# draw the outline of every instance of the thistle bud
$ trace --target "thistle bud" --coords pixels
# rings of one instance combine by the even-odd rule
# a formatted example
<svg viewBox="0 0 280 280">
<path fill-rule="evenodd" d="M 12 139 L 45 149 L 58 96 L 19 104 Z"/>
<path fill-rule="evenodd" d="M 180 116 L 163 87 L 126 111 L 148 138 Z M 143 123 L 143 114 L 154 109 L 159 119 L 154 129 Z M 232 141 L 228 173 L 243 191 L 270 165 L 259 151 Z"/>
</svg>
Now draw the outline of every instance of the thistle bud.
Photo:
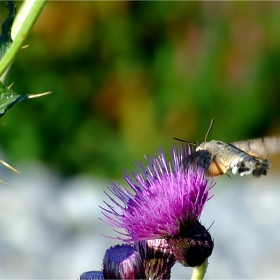
<svg viewBox="0 0 280 280">
<path fill-rule="evenodd" d="M 189 226 L 181 226 L 180 230 L 178 235 L 173 237 L 168 238 L 168 243 L 177 261 L 181 263 L 183 266 L 187 266 L 192 267 L 199 266 L 211 255 L 214 245 L 214 243 L 209 232 L 207 231 L 205 227 L 200 224 L 197 220 L 192 226 L 188 225 Z"/>
</svg>

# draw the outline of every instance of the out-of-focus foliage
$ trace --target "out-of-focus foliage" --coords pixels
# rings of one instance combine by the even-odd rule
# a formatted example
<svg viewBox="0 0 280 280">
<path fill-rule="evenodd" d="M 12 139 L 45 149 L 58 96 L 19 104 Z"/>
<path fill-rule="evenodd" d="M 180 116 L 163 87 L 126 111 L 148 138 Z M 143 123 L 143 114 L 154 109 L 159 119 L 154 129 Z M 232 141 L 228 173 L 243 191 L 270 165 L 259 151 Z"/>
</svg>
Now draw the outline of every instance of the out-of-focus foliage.
<svg viewBox="0 0 280 280">
<path fill-rule="evenodd" d="M 39 159 L 69 174 L 84 172 L 104 176 L 122 176 L 121 167 L 129 167 L 134 159 L 142 159 L 144 154 L 153 153 L 160 145 L 166 149 L 173 145 L 172 136 L 202 142 L 212 117 L 216 117 L 216 123 L 208 138 L 229 141 L 280 133 L 280 2 L 170 2 L 115 1 L 61 2 L 50 1 L 44 9 L 27 41 L 29 48 L 22 50 L 13 65 L 7 78 L 7 83 L 15 82 L 14 91 L 24 93 L 52 91 L 52 95 L 22 105 L 14 109 L 13 113 L 4 117 L 0 126 L 1 145 L 13 159 Z"/>
</svg>

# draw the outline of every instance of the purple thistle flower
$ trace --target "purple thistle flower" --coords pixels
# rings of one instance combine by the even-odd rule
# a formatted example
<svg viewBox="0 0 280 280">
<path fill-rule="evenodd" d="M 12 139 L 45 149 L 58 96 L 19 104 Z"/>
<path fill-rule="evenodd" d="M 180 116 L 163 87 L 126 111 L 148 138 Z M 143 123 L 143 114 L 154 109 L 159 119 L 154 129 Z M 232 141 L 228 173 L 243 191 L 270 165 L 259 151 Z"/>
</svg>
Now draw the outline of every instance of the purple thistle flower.
<svg viewBox="0 0 280 280">
<path fill-rule="evenodd" d="M 168 238 L 179 235 L 183 228 L 191 228 L 199 218 L 206 202 L 209 198 L 209 191 L 214 184 L 204 177 L 204 170 L 199 167 L 195 168 L 184 168 L 182 162 L 185 157 L 191 154 L 191 149 L 184 146 L 184 150 L 181 146 L 175 146 L 170 150 L 171 162 L 168 162 L 162 149 L 158 151 L 155 157 L 146 157 L 147 162 L 146 166 L 139 161 L 135 166 L 132 176 L 126 171 L 124 177 L 126 181 L 136 194 L 131 193 L 120 185 L 118 186 L 112 182 L 109 189 L 125 206 L 120 205 L 113 197 L 106 193 L 115 206 L 105 203 L 109 209 L 101 208 L 105 211 L 101 212 L 109 219 L 105 222 L 113 227 L 125 229 L 125 233 L 118 232 L 126 236 L 116 238 L 128 242 L 135 242 L 143 240 Z"/>
</svg>

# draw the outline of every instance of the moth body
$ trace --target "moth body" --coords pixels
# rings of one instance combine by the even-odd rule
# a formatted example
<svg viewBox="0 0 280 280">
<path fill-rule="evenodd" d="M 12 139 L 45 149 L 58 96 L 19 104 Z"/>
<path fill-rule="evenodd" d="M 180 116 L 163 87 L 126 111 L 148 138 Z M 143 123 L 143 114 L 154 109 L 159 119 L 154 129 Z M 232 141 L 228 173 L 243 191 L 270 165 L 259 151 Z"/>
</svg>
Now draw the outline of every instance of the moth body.
<svg viewBox="0 0 280 280">
<path fill-rule="evenodd" d="M 192 142 L 176 138 L 172 138 L 178 141 L 185 142 L 197 146 L 196 151 L 183 159 L 182 163 L 185 169 L 192 167 L 202 167 L 209 177 L 213 177 L 222 175 L 228 171 L 226 170 L 232 170 L 233 175 L 239 172 L 240 176 L 252 174 L 255 177 L 259 177 L 262 175 L 266 175 L 268 170 L 271 165 L 270 161 L 266 157 L 278 154 L 280 153 L 280 137 L 269 137 L 240 141 L 231 143 L 231 144 L 220 141 L 212 140 L 208 142 L 206 140 L 209 133 L 214 123 L 214 117 L 211 121 L 210 126 L 206 134 L 204 142 L 199 145 Z"/>
<path fill-rule="evenodd" d="M 271 164 L 267 158 L 263 160 L 254 156 L 248 154 L 234 146 L 235 145 L 225 143 L 221 141 L 213 140 L 209 142 L 204 142 L 196 148 L 196 152 L 203 151 L 207 151 L 210 157 L 209 162 L 208 172 L 210 176 L 216 176 L 224 174 L 228 170 L 232 170 L 233 175 L 239 172 L 240 176 L 252 174 L 256 177 L 267 174 L 267 171 Z"/>
</svg>

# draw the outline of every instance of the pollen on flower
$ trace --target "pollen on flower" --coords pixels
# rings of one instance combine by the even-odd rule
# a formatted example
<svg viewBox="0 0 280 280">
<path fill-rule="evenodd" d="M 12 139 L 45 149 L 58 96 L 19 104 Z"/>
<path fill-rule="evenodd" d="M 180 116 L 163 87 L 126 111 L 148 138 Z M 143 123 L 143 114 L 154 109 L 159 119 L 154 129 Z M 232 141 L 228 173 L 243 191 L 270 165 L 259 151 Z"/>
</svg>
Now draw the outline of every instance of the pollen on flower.
<svg viewBox="0 0 280 280">
<path fill-rule="evenodd" d="M 109 209 L 101 208 L 107 219 L 105 222 L 110 225 L 117 228 L 123 228 L 125 231 L 124 236 L 117 238 L 127 242 L 136 242 L 142 240 L 165 238 L 178 235 L 182 224 L 191 227 L 199 218 L 206 202 L 209 198 L 209 191 L 213 185 L 213 181 L 209 182 L 208 178 L 204 177 L 204 170 L 199 167 L 195 169 L 191 168 L 185 168 L 182 163 L 183 159 L 192 153 L 189 147 L 174 146 L 170 151 L 171 161 L 167 160 L 162 149 L 159 150 L 154 157 L 146 157 L 146 163 L 136 162 L 132 174 L 126 171 L 124 177 L 129 186 L 132 188 L 133 192 L 130 192 L 121 186 L 112 182 L 107 195 L 110 198 L 112 205 L 105 203 Z M 124 205 L 119 204 L 115 198 L 118 198 Z"/>
</svg>

